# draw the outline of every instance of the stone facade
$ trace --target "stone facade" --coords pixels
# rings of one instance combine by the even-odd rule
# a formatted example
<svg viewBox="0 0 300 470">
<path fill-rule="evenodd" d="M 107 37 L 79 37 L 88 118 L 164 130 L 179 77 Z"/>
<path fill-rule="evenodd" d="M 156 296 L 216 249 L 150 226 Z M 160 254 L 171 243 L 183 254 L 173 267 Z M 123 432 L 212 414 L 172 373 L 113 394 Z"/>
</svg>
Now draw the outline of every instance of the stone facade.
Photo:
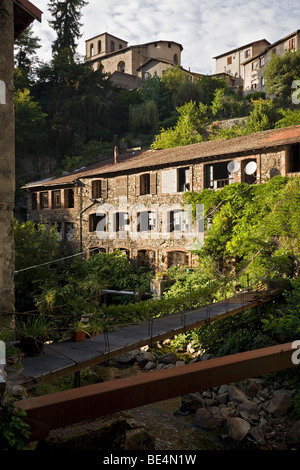
<svg viewBox="0 0 300 470">
<path fill-rule="evenodd" d="M 128 46 L 128 42 L 106 33 L 104 33 L 86 41 L 86 60 L 92 63 L 93 67 L 97 68 L 100 62 L 102 64 L 104 72 L 110 74 L 114 83 L 122 87 L 127 87 L 127 83 L 118 75 L 122 73 L 143 79 L 144 78 L 143 67 L 150 59 L 155 59 L 160 65 L 156 69 L 157 74 L 161 77 L 164 71 L 171 66 L 180 65 L 182 46 L 172 41 L 156 41 L 149 43 L 138 45 Z M 137 81 L 137 87 L 140 82 Z"/>
<path fill-rule="evenodd" d="M 233 82 L 230 86 L 242 94 L 247 94 L 259 91 L 266 92 L 264 72 L 266 66 L 273 55 L 277 54 L 281 57 L 288 51 L 298 51 L 300 42 L 300 31 L 298 30 L 272 44 L 265 40 L 257 41 L 230 51 L 215 57 L 216 61 L 216 74 L 225 73 L 232 77 Z"/>
<path fill-rule="evenodd" d="M 183 197 L 185 190 L 198 192 L 206 188 L 217 190 L 233 182 L 261 183 L 277 175 L 288 176 L 300 175 L 300 125 L 290 128 L 267 131 L 233 139 L 212 141 L 174 149 L 151 151 L 122 155 L 66 176 L 48 181 L 28 184 L 28 218 L 37 222 L 42 218 L 50 223 L 56 223 L 61 237 L 74 252 L 86 252 L 91 254 L 98 251 L 111 252 L 118 248 L 125 252 L 136 266 L 149 266 L 159 270 L 163 270 L 174 264 L 193 266 L 196 261 L 191 252 L 203 241 L 203 224 L 200 207 L 198 220 L 192 220 L 189 207 L 185 207 Z"/>
<path fill-rule="evenodd" d="M 11 325 L 13 320 L 14 304 L 14 242 L 13 231 L 14 209 L 15 174 L 14 126 L 14 90 L 13 81 L 14 59 L 14 39 L 35 19 L 40 18 L 41 12 L 29 2 L 20 0 L 16 2 L 9 0 L 2 0 L 0 4 L 0 21 L 1 33 L 0 56 L 0 146 L 1 150 L 0 161 L 0 313 L 1 319 L 0 330 L 3 325 Z"/>
<path fill-rule="evenodd" d="M 296 31 L 276 42 L 268 46 L 250 59 L 246 60 L 243 65 L 244 71 L 244 92 L 246 93 L 259 91 L 266 92 L 264 74 L 265 68 L 273 55 L 276 54 L 281 57 L 288 51 L 295 51 L 299 49 L 300 39 L 300 31 Z"/>
<path fill-rule="evenodd" d="M 237 89 L 239 91 L 244 89 L 244 68 L 243 64 L 246 60 L 255 56 L 266 48 L 270 43 L 265 40 L 259 40 L 261 41 L 256 41 L 214 57 L 216 60 L 216 74 L 222 74 L 224 73 L 234 78 L 234 82 L 232 87 Z"/>
</svg>

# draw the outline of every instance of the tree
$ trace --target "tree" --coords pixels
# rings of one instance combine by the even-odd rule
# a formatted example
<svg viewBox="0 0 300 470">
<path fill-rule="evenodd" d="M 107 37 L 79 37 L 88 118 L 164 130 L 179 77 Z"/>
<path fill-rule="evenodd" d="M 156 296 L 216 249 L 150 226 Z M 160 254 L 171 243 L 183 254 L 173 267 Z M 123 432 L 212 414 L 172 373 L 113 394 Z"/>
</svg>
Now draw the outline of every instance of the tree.
<svg viewBox="0 0 300 470">
<path fill-rule="evenodd" d="M 24 158 L 24 155 L 39 155 L 42 149 L 47 147 L 46 143 L 47 139 L 46 120 L 46 115 L 42 110 L 40 104 L 31 97 L 29 89 L 16 90 L 14 102 L 15 104 L 15 126 L 16 128 L 15 133 L 16 155 L 17 162 L 20 157 Z"/>
<path fill-rule="evenodd" d="M 159 149 L 168 148 L 186 145 L 203 141 L 206 134 L 205 127 L 207 120 L 207 107 L 200 102 L 198 106 L 195 102 L 190 101 L 181 107 L 177 108 L 179 115 L 178 121 L 174 128 L 165 129 L 161 129 L 160 134 L 156 135 L 155 139 L 151 146 L 152 149 Z"/>
<path fill-rule="evenodd" d="M 51 265 L 37 266 L 55 259 L 60 258 L 60 244 L 58 238 L 58 234 L 55 226 L 51 227 L 45 224 L 41 223 L 36 227 L 35 223 L 31 221 L 23 223 L 15 221 L 14 228 L 15 254 L 15 265 L 16 269 L 15 278 L 15 288 L 16 308 L 18 312 L 34 308 L 34 297 L 39 291 L 40 286 L 46 284 L 49 279 L 57 277 L 57 273 Z"/>
<path fill-rule="evenodd" d="M 88 4 L 83 0 L 67 0 L 63 1 L 59 0 L 50 0 L 48 6 L 49 10 L 53 17 L 53 19 L 49 21 L 50 26 L 55 30 L 57 37 L 53 43 L 52 48 L 53 55 L 56 55 L 64 49 L 68 51 L 69 60 L 73 60 L 77 46 L 77 40 L 81 37 L 80 30 L 81 25 L 79 22 L 82 16 L 81 9 Z"/>
<path fill-rule="evenodd" d="M 216 89 L 212 103 L 211 108 L 212 113 L 215 118 L 222 119 L 233 118 L 243 116 L 247 113 L 247 107 L 243 98 L 239 95 L 235 93 L 227 87 L 224 88 Z"/>
<path fill-rule="evenodd" d="M 15 66 L 30 73 L 33 67 L 33 63 L 36 62 L 36 53 L 37 49 L 41 47 L 39 38 L 33 36 L 32 26 L 28 27 L 15 41 Z"/>
<path fill-rule="evenodd" d="M 281 57 L 275 53 L 268 63 L 265 69 L 264 76 L 266 80 L 266 88 L 268 95 L 273 96 L 281 105 L 292 105 L 292 96 L 293 90 L 292 85 L 294 80 L 300 79 L 300 52 L 299 50 L 295 52 L 288 51 Z"/>
<path fill-rule="evenodd" d="M 247 120 L 246 127 L 246 133 L 260 132 L 261 131 L 272 129 L 274 128 L 276 123 L 281 117 L 281 113 L 272 100 L 266 100 L 260 99 L 252 102 L 253 106 L 252 110 Z"/>
</svg>

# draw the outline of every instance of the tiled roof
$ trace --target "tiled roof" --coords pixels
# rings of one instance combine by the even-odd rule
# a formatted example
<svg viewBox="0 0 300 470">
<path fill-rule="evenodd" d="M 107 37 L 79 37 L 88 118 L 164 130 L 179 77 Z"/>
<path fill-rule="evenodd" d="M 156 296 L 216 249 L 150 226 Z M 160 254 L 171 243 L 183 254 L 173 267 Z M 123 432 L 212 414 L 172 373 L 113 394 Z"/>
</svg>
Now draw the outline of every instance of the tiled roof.
<svg viewBox="0 0 300 470">
<path fill-rule="evenodd" d="M 242 153 L 250 153 L 270 148 L 279 147 L 294 143 L 300 142 L 300 125 L 290 127 L 270 130 L 251 134 L 230 139 L 218 139 L 190 145 L 162 150 L 152 150 L 136 152 L 129 154 L 119 155 L 118 159 L 118 163 L 114 163 L 114 157 L 87 167 L 83 167 L 67 175 L 61 177 L 39 181 L 27 184 L 25 187 L 29 188 L 35 186 L 48 186 L 70 184 L 79 178 L 95 176 L 111 176 L 123 174 L 136 171 L 144 171 L 165 166 L 179 165 L 189 162 L 196 162 L 207 161 L 214 157 L 228 159 L 233 158 Z"/>
</svg>

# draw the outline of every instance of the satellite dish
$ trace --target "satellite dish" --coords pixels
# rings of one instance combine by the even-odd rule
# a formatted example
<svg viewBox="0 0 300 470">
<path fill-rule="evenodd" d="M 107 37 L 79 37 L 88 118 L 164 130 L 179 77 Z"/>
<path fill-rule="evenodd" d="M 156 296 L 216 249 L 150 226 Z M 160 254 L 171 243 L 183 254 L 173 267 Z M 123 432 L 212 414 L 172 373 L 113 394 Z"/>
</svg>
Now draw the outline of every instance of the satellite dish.
<svg viewBox="0 0 300 470">
<path fill-rule="evenodd" d="M 229 162 L 227 166 L 228 172 L 233 173 L 237 172 L 240 168 L 240 163 L 237 161 L 232 161 L 230 162 Z"/>
<path fill-rule="evenodd" d="M 246 174 L 251 175 L 256 172 L 257 167 L 257 163 L 255 161 L 251 161 L 246 165 L 245 170 Z"/>
</svg>

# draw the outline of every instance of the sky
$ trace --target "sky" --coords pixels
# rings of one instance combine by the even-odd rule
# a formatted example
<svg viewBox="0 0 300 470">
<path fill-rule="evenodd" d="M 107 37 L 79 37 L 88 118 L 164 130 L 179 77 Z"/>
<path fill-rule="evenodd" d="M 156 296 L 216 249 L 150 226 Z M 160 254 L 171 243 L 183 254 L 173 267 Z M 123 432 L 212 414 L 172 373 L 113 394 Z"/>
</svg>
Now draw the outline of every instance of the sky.
<svg viewBox="0 0 300 470">
<path fill-rule="evenodd" d="M 240 0 L 187 0 L 183 1 L 173 0 L 113 0 L 89 0 L 88 5 L 82 8 L 81 29 L 81 37 L 78 43 L 77 51 L 84 59 L 85 51 L 85 41 L 102 33 L 107 32 L 128 42 L 129 46 L 162 40 L 178 42 L 183 46 L 181 61 L 182 67 L 198 73 L 211 74 L 215 72 L 215 56 L 257 40 L 265 39 L 272 43 L 295 31 L 300 28 L 299 0 L 289 0 L 285 5 L 283 0 L 252 0 L 251 4 Z M 33 34 L 41 39 L 41 48 L 37 50 L 38 59 L 48 62 L 51 58 L 51 45 L 55 37 L 55 33 L 48 23 L 51 16 L 48 11 L 49 0 L 31 0 L 31 2 L 43 12 L 41 25 L 37 20 L 33 24 Z"/>
</svg>

